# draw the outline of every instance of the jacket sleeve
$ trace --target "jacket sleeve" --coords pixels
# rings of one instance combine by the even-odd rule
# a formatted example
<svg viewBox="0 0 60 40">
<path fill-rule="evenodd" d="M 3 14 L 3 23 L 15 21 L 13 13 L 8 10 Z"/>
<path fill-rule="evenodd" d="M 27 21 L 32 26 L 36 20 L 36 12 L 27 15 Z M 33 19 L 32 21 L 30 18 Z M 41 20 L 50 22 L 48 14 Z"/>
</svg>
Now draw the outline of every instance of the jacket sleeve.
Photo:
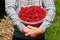
<svg viewBox="0 0 60 40">
<path fill-rule="evenodd" d="M 21 23 L 18 17 L 18 15 L 16 11 L 17 5 L 16 4 L 16 0 L 5 0 L 5 10 L 7 14 L 11 19 L 11 20 L 15 26 L 16 24 L 17 26 L 18 27 L 21 32 L 22 30 L 25 26 L 23 23 Z"/>
<path fill-rule="evenodd" d="M 51 24 L 55 16 L 55 11 L 54 0 L 43 0 L 43 5 L 46 9 L 46 14 L 47 12 L 45 19 L 42 24 L 41 24 L 39 28 L 42 28 L 45 33 L 46 28 L 48 28 Z"/>
</svg>

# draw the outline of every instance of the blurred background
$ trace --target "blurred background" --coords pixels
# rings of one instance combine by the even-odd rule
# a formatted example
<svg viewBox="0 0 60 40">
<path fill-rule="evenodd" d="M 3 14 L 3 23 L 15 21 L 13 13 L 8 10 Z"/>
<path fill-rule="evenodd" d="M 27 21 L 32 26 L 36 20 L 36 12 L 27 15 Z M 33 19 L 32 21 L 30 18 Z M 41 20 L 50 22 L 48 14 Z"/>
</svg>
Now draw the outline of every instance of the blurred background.
<svg viewBox="0 0 60 40">
<path fill-rule="evenodd" d="M 52 24 L 46 31 L 46 35 L 45 39 L 48 40 L 60 40 L 60 0 L 54 0 L 55 2 L 56 14 L 55 18 Z"/>
<path fill-rule="evenodd" d="M 0 0 L 0 18 L 1 20 L 4 16 L 5 14 L 6 16 L 5 9 L 5 1 L 4 0 Z"/>
<path fill-rule="evenodd" d="M 45 36 L 46 34 L 45 39 L 48 40 L 60 40 L 60 0 L 55 0 L 55 2 L 56 14 L 55 18 L 51 26 L 46 30 L 46 33 Z M 4 0 L 0 0 L 0 19 L 3 19 L 4 17 L 5 14 L 6 16 L 5 9 L 5 1 Z"/>
</svg>

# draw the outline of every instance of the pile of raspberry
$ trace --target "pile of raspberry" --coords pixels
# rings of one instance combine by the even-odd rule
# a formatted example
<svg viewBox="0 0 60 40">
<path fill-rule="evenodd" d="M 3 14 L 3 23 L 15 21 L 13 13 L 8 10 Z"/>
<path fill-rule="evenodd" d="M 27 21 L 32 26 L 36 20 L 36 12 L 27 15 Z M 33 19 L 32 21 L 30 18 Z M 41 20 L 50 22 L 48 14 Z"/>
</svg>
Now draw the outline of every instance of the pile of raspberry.
<svg viewBox="0 0 60 40">
<path fill-rule="evenodd" d="M 18 17 L 22 20 L 28 22 L 36 22 L 40 21 L 45 18 L 46 14 L 46 11 L 42 8 L 40 7 L 42 6 L 30 6 L 28 7 L 21 7 L 20 12 L 19 10 Z"/>
</svg>

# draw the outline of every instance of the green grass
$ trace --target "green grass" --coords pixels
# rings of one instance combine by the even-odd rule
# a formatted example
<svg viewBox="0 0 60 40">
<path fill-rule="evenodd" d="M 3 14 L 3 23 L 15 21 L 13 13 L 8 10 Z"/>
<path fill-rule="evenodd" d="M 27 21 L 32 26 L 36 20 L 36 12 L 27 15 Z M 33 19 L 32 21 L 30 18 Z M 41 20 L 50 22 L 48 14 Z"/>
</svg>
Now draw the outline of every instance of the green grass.
<svg viewBox="0 0 60 40">
<path fill-rule="evenodd" d="M 44 35 L 46 35 L 45 40 L 60 40 L 60 0 L 55 0 L 56 11 L 56 15 L 54 20 L 51 26 L 46 30 L 46 34 Z"/>
<path fill-rule="evenodd" d="M 46 31 L 46 38 L 45 36 L 46 40 L 60 40 L 60 18 L 59 17 L 55 17 L 55 18 L 52 24 Z"/>
<path fill-rule="evenodd" d="M 60 17 L 60 0 L 55 0 L 55 5 L 56 11 L 56 15 L 59 15 Z"/>
</svg>

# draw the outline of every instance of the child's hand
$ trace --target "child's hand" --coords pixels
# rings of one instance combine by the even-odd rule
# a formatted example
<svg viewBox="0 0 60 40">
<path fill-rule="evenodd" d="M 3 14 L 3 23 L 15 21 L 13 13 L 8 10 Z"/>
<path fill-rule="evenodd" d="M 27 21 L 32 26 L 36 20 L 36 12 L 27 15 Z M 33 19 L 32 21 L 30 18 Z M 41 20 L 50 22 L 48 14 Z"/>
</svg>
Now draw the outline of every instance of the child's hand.
<svg viewBox="0 0 60 40">
<path fill-rule="evenodd" d="M 27 33 L 31 30 L 27 27 L 24 27 L 22 31 L 25 35 Z"/>
<path fill-rule="evenodd" d="M 34 38 L 40 34 L 44 33 L 42 32 L 44 31 L 40 28 L 30 26 L 26 26 L 30 29 L 29 32 L 26 33 L 25 36 L 29 36 L 33 38 Z"/>
</svg>

